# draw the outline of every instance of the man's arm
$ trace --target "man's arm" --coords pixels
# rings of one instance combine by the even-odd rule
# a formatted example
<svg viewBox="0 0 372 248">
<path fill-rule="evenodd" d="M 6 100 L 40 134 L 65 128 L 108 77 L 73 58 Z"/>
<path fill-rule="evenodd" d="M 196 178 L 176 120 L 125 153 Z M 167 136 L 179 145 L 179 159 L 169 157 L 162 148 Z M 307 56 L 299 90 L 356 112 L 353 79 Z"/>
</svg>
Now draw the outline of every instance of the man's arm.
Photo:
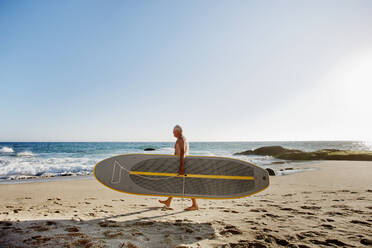
<svg viewBox="0 0 372 248">
<path fill-rule="evenodd" d="M 176 142 L 178 142 L 178 145 L 180 149 L 180 166 L 179 173 L 180 175 L 184 175 L 184 158 L 185 152 L 184 147 L 184 143 L 183 139 L 180 139 Z"/>
</svg>

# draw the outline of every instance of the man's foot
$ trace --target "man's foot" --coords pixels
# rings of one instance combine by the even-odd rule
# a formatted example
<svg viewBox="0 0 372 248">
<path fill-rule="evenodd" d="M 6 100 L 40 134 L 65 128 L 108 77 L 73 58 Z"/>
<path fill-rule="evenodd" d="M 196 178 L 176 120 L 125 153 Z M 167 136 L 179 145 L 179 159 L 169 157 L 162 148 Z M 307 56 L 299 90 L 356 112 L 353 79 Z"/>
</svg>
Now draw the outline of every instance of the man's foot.
<svg viewBox="0 0 372 248">
<path fill-rule="evenodd" d="M 195 206 L 193 205 L 189 207 L 184 209 L 184 210 L 189 211 L 193 211 L 198 210 L 198 206 Z"/>
<path fill-rule="evenodd" d="M 163 204 L 168 208 L 170 208 L 170 201 L 166 200 L 163 201 L 161 200 L 158 201 Z"/>
</svg>

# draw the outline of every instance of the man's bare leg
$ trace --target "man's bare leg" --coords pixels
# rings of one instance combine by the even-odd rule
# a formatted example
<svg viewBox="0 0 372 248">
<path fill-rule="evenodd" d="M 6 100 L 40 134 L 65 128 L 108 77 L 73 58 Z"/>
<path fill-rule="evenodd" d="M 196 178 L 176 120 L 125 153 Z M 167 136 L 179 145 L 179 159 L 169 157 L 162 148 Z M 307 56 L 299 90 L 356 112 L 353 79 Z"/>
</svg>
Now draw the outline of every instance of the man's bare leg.
<svg viewBox="0 0 372 248">
<path fill-rule="evenodd" d="M 192 202 L 192 206 L 189 207 L 184 210 L 188 211 L 191 211 L 198 210 L 198 206 L 196 202 L 196 199 L 195 198 L 191 198 Z"/>
<path fill-rule="evenodd" d="M 159 200 L 159 202 L 163 204 L 168 208 L 169 208 L 172 200 L 172 197 L 170 197 L 166 200 Z"/>
</svg>

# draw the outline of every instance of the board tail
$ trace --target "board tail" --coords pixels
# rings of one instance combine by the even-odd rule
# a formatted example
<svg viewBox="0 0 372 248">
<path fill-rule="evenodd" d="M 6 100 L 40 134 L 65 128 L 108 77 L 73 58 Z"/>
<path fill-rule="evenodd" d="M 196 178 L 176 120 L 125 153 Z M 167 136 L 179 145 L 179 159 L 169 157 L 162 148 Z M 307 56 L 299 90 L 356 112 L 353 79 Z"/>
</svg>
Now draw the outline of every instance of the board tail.
<svg viewBox="0 0 372 248">
<path fill-rule="evenodd" d="M 124 169 L 125 169 L 119 162 L 115 160 L 112 172 L 111 183 L 114 184 L 119 184 L 121 180 L 121 176 Z"/>
</svg>

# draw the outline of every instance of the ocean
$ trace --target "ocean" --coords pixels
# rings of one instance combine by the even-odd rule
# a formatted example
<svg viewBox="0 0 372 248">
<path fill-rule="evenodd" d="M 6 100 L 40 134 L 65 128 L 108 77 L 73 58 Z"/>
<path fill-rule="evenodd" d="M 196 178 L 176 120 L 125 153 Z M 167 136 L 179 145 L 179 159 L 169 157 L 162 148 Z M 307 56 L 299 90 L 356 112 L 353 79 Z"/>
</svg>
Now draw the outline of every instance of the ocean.
<svg viewBox="0 0 372 248">
<path fill-rule="evenodd" d="M 20 181 L 29 181 L 36 178 L 60 178 L 66 176 L 91 176 L 94 165 L 99 161 L 114 155 L 134 153 L 143 153 L 174 154 L 174 142 L 0 142 L 0 183 L 7 183 L 15 180 Z M 293 163 L 278 160 L 270 156 L 234 156 L 233 153 L 258 148 L 264 146 L 279 145 L 287 148 L 311 151 L 327 148 L 354 150 L 372 150 L 372 143 L 360 141 L 295 141 L 291 142 L 190 142 L 190 155 L 216 156 L 231 157 L 244 160 L 266 168 L 270 167 L 278 169 L 282 167 L 300 167 L 303 162 Z M 144 151 L 145 148 L 155 148 L 155 151 Z"/>
</svg>

